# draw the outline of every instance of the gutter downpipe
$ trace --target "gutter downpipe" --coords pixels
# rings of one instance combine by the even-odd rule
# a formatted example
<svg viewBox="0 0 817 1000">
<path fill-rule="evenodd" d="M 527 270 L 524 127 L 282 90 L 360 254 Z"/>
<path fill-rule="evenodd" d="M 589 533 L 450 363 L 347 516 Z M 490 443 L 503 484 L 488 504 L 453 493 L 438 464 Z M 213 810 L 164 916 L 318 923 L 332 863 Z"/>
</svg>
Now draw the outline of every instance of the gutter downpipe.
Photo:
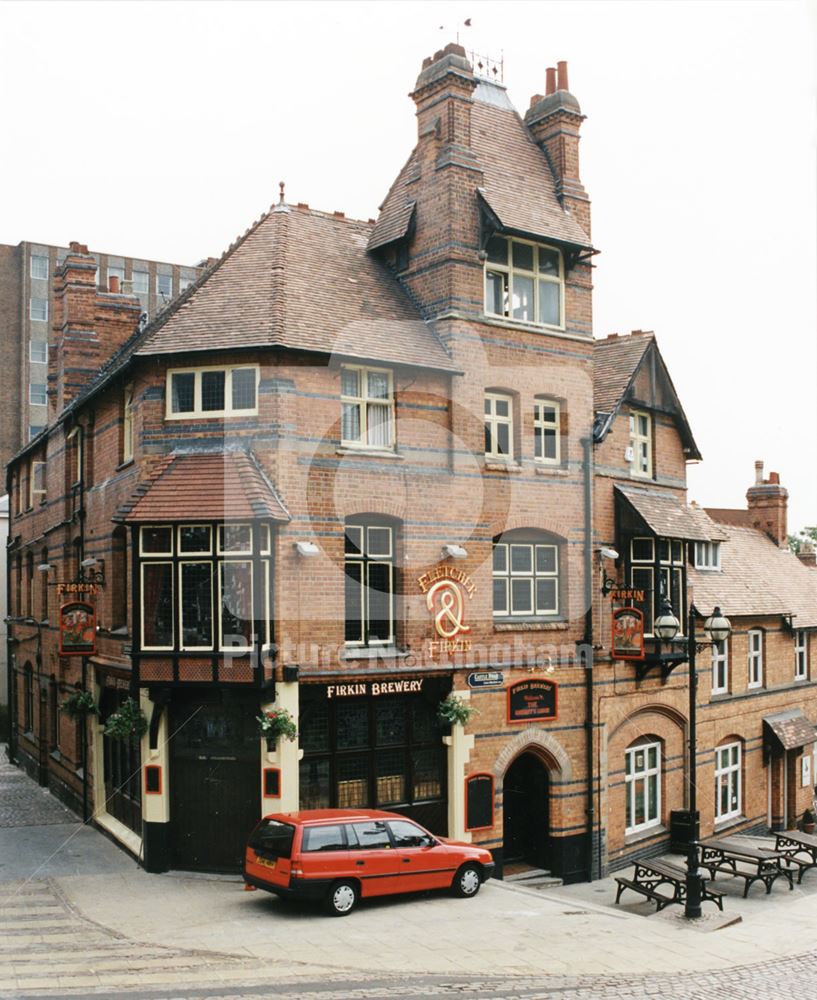
<svg viewBox="0 0 817 1000">
<path fill-rule="evenodd" d="M 583 451 L 584 477 L 585 594 L 585 615 L 583 645 L 585 676 L 585 713 L 587 788 L 587 871 L 588 881 L 592 881 L 594 876 L 594 851 L 593 838 L 595 830 L 594 725 L 593 603 L 593 548 L 592 489 L 593 485 L 592 470 L 593 437 L 581 438 Z M 601 871 L 599 855 L 598 873 Z"/>
<path fill-rule="evenodd" d="M 6 580 L 7 586 L 5 615 L 7 624 L 6 635 L 7 677 L 7 701 L 9 713 L 9 728 L 7 750 L 8 759 L 11 764 L 17 765 L 16 750 L 17 717 L 16 694 L 16 659 L 13 652 L 14 640 L 10 624 L 11 614 L 12 547 L 7 543 L 6 554 Z M 11 508 L 11 494 L 9 502 Z"/>
</svg>

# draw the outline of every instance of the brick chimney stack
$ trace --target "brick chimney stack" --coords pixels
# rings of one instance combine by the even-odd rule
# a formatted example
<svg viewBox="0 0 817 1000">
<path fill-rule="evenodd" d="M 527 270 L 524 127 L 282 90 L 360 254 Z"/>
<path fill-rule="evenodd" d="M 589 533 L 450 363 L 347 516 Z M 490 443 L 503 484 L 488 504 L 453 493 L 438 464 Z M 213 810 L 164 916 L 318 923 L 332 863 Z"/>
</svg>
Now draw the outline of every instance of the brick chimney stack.
<svg viewBox="0 0 817 1000">
<path fill-rule="evenodd" d="M 108 360 L 129 338 L 137 328 L 141 311 L 137 296 L 98 290 L 96 283 L 96 261 L 84 244 L 72 242 L 66 258 L 55 274 L 53 343 L 49 355 L 49 423 L 72 401 Z"/>
<path fill-rule="evenodd" d="M 417 105 L 418 139 L 433 135 L 443 143 L 470 149 L 471 111 L 472 95 L 477 83 L 463 47 L 457 44 L 451 43 L 431 57 L 424 59 L 421 71 L 411 95 Z"/>
<path fill-rule="evenodd" d="M 748 509 L 751 515 L 753 527 L 764 531 L 781 549 L 787 545 L 787 509 L 788 491 L 780 485 L 778 472 L 770 472 L 767 480 L 763 478 L 764 462 L 755 461 L 755 483 L 747 491 L 746 497 Z"/>
<path fill-rule="evenodd" d="M 590 201 L 581 182 L 579 168 L 579 129 L 584 118 L 577 99 L 569 92 L 567 62 L 561 61 L 546 70 L 546 95 L 534 95 L 524 120 L 533 137 L 543 150 L 547 158 L 556 182 L 556 193 L 565 208 L 572 213 L 590 238 L 591 234 Z"/>
<path fill-rule="evenodd" d="M 802 563 L 810 568 L 817 568 L 817 554 L 811 542 L 803 541 L 797 554 L 799 559 Z"/>
</svg>

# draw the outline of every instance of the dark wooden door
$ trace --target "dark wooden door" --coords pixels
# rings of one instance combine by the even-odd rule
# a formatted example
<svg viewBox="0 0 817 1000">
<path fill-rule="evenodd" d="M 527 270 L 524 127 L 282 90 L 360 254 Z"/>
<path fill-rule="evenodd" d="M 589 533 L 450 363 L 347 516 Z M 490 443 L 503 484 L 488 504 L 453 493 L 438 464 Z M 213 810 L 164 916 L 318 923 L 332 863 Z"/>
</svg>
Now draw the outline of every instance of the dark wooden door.
<svg viewBox="0 0 817 1000">
<path fill-rule="evenodd" d="M 172 863 L 175 868 L 186 870 L 240 871 L 247 837 L 260 817 L 260 745 L 255 718 L 259 711 L 256 699 L 226 690 L 175 695 L 171 708 L 171 821 Z"/>
<path fill-rule="evenodd" d="M 523 861 L 538 867 L 546 868 L 549 842 L 548 773 L 542 762 L 534 754 L 524 753 L 514 761 L 506 774 L 503 785 L 503 855 L 505 864 L 511 861 Z"/>
</svg>

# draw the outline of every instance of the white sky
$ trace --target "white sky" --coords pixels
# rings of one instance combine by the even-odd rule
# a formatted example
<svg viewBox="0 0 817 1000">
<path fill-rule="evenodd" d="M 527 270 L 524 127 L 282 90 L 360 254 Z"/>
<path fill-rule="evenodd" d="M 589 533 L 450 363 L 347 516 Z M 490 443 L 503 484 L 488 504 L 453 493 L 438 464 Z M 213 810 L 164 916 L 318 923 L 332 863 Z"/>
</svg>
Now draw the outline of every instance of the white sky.
<svg viewBox="0 0 817 1000">
<path fill-rule="evenodd" d="M 371 218 L 413 145 L 416 126 L 410 92 L 423 58 L 446 43 L 469 16 L 474 27 L 462 30 L 463 45 L 505 58 L 505 82 L 520 113 L 544 86 L 545 67 L 568 59 L 571 89 L 588 117 L 582 128 L 582 179 L 593 203 L 596 257 L 595 335 L 641 329 L 655 330 L 705 461 L 689 470 L 690 498 L 711 506 L 742 506 L 758 458 L 778 472 L 790 493 L 790 531 L 817 522 L 817 405 L 815 127 L 817 7 L 807 2 L 586 2 L 228 3 L 216 2 L 20 3 L 0 2 L 0 135 L 5 143 L 0 190 L 0 242 L 81 240 L 95 250 L 189 263 L 219 253 L 277 198 L 277 181 L 286 180 L 288 200 Z"/>
</svg>

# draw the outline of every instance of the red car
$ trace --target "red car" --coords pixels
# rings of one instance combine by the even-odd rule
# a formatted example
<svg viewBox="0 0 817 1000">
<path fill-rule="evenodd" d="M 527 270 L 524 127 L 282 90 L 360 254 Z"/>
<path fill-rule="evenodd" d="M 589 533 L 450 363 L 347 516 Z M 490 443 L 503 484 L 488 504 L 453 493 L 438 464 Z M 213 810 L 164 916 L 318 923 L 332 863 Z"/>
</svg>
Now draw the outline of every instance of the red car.
<svg viewBox="0 0 817 1000">
<path fill-rule="evenodd" d="M 286 897 L 321 900 L 330 914 L 340 917 L 351 912 L 361 898 L 449 887 L 459 897 L 473 897 L 493 872 L 494 863 L 490 852 L 479 847 L 434 836 L 414 822 L 399 815 L 383 811 L 327 809 L 268 815 L 257 825 L 249 839 L 245 855 L 244 874 L 246 884 Z"/>
</svg>

